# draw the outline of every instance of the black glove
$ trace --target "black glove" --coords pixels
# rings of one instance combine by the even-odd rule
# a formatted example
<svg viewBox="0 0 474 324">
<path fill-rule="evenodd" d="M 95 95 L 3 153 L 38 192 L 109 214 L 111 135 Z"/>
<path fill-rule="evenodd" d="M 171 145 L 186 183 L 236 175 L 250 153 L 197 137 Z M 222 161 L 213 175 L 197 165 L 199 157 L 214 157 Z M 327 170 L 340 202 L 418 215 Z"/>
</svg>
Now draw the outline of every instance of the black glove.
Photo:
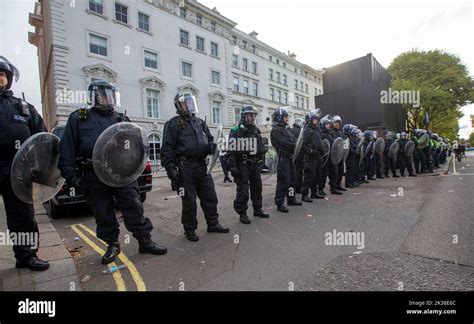
<svg viewBox="0 0 474 324">
<path fill-rule="evenodd" d="M 173 182 L 175 183 L 179 182 L 179 174 L 178 170 L 174 167 L 170 167 L 166 169 L 168 178 Z"/>
<path fill-rule="evenodd" d="M 234 167 L 231 167 L 230 170 L 231 174 L 233 178 L 238 178 L 240 176 L 240 172 L 238 168 Z"/>
<path fill-rule="evenodd" d="M 216 143 L 209 143 L 209 154 L 213 155 L 216 151 L 217 147 Z"/>
</svg>

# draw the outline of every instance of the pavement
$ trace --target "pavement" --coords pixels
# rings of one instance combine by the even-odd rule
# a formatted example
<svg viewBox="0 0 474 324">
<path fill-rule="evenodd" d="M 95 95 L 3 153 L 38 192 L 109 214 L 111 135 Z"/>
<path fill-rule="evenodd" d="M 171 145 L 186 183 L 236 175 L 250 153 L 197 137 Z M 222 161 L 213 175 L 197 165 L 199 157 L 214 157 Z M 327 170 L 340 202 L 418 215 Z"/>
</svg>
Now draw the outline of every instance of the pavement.
<svg viewBox="0 0 474 324">
<path fill-rule="evenodd" d="M 35 218 L 38 224 L 40 235 L 40 247 L 37 255 L 42 259 L 50 262 L 50 267 L 47 271 L 41 272 L 35 272 L 28 269 L 16 269 L 14 256 L 11 245 L 0 245 L 0 291 L 80 291 L 81 289 L 78 274 L 74 260 L 64 244 L 56 229 L 52 224 L 45 210 L 42 205 L 35 205 Z M 3 201 L 4 200 L 0 199 L 0 231 L 5 233 L 7 228 L 6 223 L 6 216 Z"/>
<path fill-rule="evenodd" d="M 276 175 L 263 174 L 264 208 L 271 214 L 269 219 L 252 218 L 252 225 L 242 225 L 233 209 L 235 183 L 222 183 L 223 175 L 219 172 L 214 173 L 221 223 L 230 227 L 230 234 L 207 233 L 205 221 L 200 208 L 198 212 L 200 242 L 193 243 L 184 238 L 182 226 L 180 222 L 181 204 L 179 197 L 171 190 L 167 178 L 155 177 L 153 189 L 144 205 L 146 215 L 154 223 L 153 240 L 168 246 L 169 254 L 162 256 L 138 254 L 137 242 L 125 228 L 120 212 L 116 212 L 121 225 L 120 240 L 123 252 L 116 262 L 120 269 L 113 273 L 102 274 L 109 268 L 100 264 L 100 257 L 107 246 L 95 236 L 95 221 L 90 211 L 77 209 L 65 217 L 52 222 L 75 263 L 82 290 L 88 291 L 209 291 L 220 291 L 357 290 L 474 290 L 474 236 L 472 196 L 474 184 L 474 155 L 470 152 L 468 158 L 455 165 L 459 174 L 441 175 L 439 171 L 433 174 L 424 174 L 417 178 L 393 178 L 378 180 L 349 191 L 342 196 L 328 195 L 327 199 L 290 208 L 290 214 L 277 213 L 273 200 L 275 189 Z M 334 233 L 345 235 L 345 240 L 327 240 Z M 364 239 L 356 243 L 347 239 L 357 236 Z"/>
</svg>

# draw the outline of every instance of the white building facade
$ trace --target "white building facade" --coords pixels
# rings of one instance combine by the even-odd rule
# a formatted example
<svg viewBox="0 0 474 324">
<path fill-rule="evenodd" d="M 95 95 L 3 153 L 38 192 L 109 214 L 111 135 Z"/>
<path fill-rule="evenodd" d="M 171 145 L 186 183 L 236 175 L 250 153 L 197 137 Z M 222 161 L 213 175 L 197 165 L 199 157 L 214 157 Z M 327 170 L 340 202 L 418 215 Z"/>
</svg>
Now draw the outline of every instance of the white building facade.
<svg viewBox="0 0 474 324">
<path fill-rule="evenodd" d="M 178 91 L 187 90 L 196 96 L 199 108 L 198 116 L 206 120 L 212 131 L 220 124 L 228 130 L 238 122 L 240 108 L 245 104 L 254 104 L 260 112 L 257 121 L 265 134 L 271 129 L 268 119 L 276 107 L 291 106 L 292 118 L 304 116 L 308 110 L 314 109 L 314 96 L 323 93 L 321 72 L 297 61 L 295 55 L 282 53 L 257 39 L 257 32 L 246 34 L 236 28 L 236 23 L 225 17 L 214 9 L 210 9 L 196 1 L 150 0 L 38 0 L 28 22 L 35 27 L 35 32 L 29 34 L 29 42 L 38 47 L 43 115 L 49 129 L 58 124 L 64 124 L 71 112 L 84 105 L 86 88 L 93 79 L 105 79 L 114 83 L 121 91 L 121 111 L 126 110 L 129 117 L 147 131 L 154 149 L 159 149 L 164 123 L 176 114 L 173 99 Z M 66 93 L 73 93 L 73 100 L 63 100 Z"/>
</svg>

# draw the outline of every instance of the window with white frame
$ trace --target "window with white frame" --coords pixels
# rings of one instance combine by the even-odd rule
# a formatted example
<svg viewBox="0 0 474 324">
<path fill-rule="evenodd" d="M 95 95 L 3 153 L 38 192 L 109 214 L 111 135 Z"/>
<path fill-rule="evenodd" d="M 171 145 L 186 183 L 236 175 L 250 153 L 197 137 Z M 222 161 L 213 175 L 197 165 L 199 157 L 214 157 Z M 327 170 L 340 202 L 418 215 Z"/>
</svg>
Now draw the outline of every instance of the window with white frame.
<svg viewBox="0 0 474 324">
<path fill-rule="evenodd" d="M 214 32 L 216 32 L 216 23 L 212 21 L 211 24 L 211 30 Z"/>
<path fill-rule="evenodd" d="M 148 136 L 149 148 L 150 148 L 149 152 L 149 156 L 152 161 L 156 161 L 160 159 L 160 155 L 161 141 L 160 137 L 156 134 L 152 134 Z"/>
<path fill-rule="evenodd" d="M 193 75 L 192 70 L 192 64 L 188 62 L 182 61 L 181 64 L 182 73 L 182 77 L 183 77 L 187 78 L 192 79 Z"/>
<path fill-rule="evenodd" d="M 180 7 L 180 15 L 182 18 L 186 18 L 187 14 L 187 12 L 186 8 L 182 7 Z"/>
<path fill-rule="evenodd" d="M 280 72 L 276 72 L 276 81 L 277 83 L 281 83 Z"/>
<path fill-rule="evenodd" d="M 252 62 L 252 72 L 255 74 L 257 74 L 257 62 Z"/>
<path fill-rule="evenodd" d="M 205 50 L 205 39 L 199 36 L 196 36 L 196 47 L 198 51 L 204 52 Z"/>
<path fill-rule="evenodd" d="M 274 88 L 270 88 L 270 97 L 271 101 L 275 101 L 274 98 L 275 100 L 274 94 L 275 96 L 274 92 Z"/>
<path fill-rule="evenodd" d="M 189 32 L 182 30 L 180 30 L 180 44 L 187 46 L 189 46 Z"/>
<path fill-rule="evenodd" d="M 303 91 L 303 83 L 304 82 L 300 81 L 300 91 L 304 92 Z"/>
<path fill-rule="evenodd" d="M 139 12 L 138 15 L 139 29 L 145 31 L 149 32 L 150 30 L 150 17 L 147 15 L 143 13 Z"/>
<path fill-rule="evenodd" d="M 256 54 L 256 46 L 254 45 L 252 45 L 252 53 Z"/>
<path fill-rule="evenodd" d="M 286 87 L 287 85 L 287 75 L 285 74 L 283 74 L 283 83 Z"/>
<path fill-rule="evenodd" d="M 202 16 L 200 15 L 196 15 L 196 23 L 201 26 L 202 24 Z"/>
<path fill-rule="evenodd" d="M 238 55 L 233 54 L 232 59 L 232 66 L 236 68 L 238 67 Z"/>
<path fill-rule="evenodd" d="M 217 57 L 219 56 L 219 52 L 218 45 L 217 43 L 211 42 L 211 55 Z"/>
<path fill-rule="evenodd" d="M 295 90 L 298 90 L 298 81 L 299 80 L 295 79 Z"/>
<path fill-rule="evenodd" d="M 235 108 L 234 111 L 234 120 L 237 125 L 240 122 L 241 108 Z"/>
<path fill-rule="evenodd" d="M 296 105 L 296 107 L 300 108 L 299 107 L 299 102 L 300 104 L 299 97 L 297 94 L 295 97 Z"/>
<path fill-rule="evenodd" d="M 218 71 L 213 71 L 215 70 L 211 71 L 211 81 L 212 85 L 220 85 L 220 72 Z"/>
<path fill-rule="evenodd" d="M 99 55 L 107 57 L 108 56 L 107 45 L 108 39 L 97 35 L 91 34 L 89 34 L 89 45 L 90 53 Z"/>
<path fill-rule="evenodd" d="M 288 94 L 287 92 L 283 92 L 283 102 L 284 104 L 288 104 Z"/>
<path fill-rule="evenodd" d="M 310 110 L 309 109 L 309 99 L 306 99 L 306 109 Z"/>
<path fill-rule="evenodd" d="M 212 101 L 212 123 L 215 124 L 221 124 L 221 102 L 219 101 Z"/>
<path fill-rule="evenodd" d="M 308 93 L 309 93 L 309 89 L 308 84 L 305 84 L 305 92 Z"/>
<path fill-rule="evenodd" d="M 147 50 L 145 50 L 144 53 L 144 63 L 145 67 L 157 70 L 158 68 L 158 54 Z"/>
<path fill-rule="evenodd" d="M 248 71 L 248 59 L 244 58 L 242 60 L 242 68 L 244 71 Z"/>
<path fill-rule="evenodd" d="M 233 77 L 233 86 L 234 92 L 239 92 L 240 88 L 239 90 L 239 78 L 235 77 Z"/>
<path fill-rule="evenodd" d="M 269 69 L 269 80 L 272 80 L 273 82 L 273 69 Z"/>
<path fill-rule="evenodd" d="M 258 97 L 258 84 L 257 82 L 253 82 L 253 95 L 257 97 Z"/>
<path fill-rule="evenodd" d="M 128 7 L 126 7 L 126 6 L 116 2 L 115 5 L 115 19 L 120 22 L 127 24 L 128 24 Z"/>
<path fill-rule="evenodd" d="M 245 94 L 249 94 L 249 85 L 247 80 L 243 80 L 243 91 Z"/>
<path fill-rule="evenodd" d="M 281 103 L 281 90 L 277 90 L 277 102 Z"/>
<path fill-rule="evenodd" d="M 98 13 L 98 14 L 103 15 L 103 0 L 89 0 L 89 10 L 93 12 Z"/>
<path fill-rule="evenodd" d="M 159 118 L 160 116 L 160 91 L 158 90 L 150 89 L 146 89 L 147 114 L 148 119 L 149 118 Z"/>
</svg>

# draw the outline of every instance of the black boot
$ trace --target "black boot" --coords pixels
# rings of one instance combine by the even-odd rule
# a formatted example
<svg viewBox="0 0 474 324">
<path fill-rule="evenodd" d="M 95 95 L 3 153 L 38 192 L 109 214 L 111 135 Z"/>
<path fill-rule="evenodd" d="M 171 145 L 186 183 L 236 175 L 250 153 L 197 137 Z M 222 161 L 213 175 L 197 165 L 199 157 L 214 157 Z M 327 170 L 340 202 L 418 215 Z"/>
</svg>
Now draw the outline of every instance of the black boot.
<svg viewBox="0 0 474 324">
<path fill-rule="evenodd" d="M 387 174 L 386 173 L 385 178 L 390 178 L 390 176 L 391 175 Z"/>
<path fill-rule="evenodd" d="M 312 192 L 311 196 L 310 197 L 310 198 L 315 199 L 324 199 L 324 196 L 319 194 L 317 190 L 316 192 Z"/>
<path fill-rule="evenodd" d="M 344 188 L 340 185 L 339 184 L 336 188 L 336 190 L 341 191 L 346 191 L 348 190 Z"/>
<path fill-rule="evenodd" d="M 400 176 L 399 177 L 396 173 L 395 175 L 394 173 L 393 178 L 399 178 Z"/>
<path fill-rule="evenodd" d="M 412 173 L 413 174 L 409 174 L 409 177 L 417 177 L 417 175 Z"/>
<path fill-rule="evenodd" d="M 109 244 L 108 245 L 107 250 L 105 254 L 103 255 L 102 260 L 102 264 L 108 264 L 112 262 L 114 262 L 117 257 L 121 252 L 120 244 L 117 242 Z"/>
<path fill-rule="evenodd" d="M 355 188 L 355 186 L 353 184 L 349 183 L 345 185 L 345 187 L 351 189 Z"/>
<path fill-rule="evenodd" d="M 282 205 L 278 205 L 277 208 L 277 210 L 284 213 L 288 213 L 289 211 L 289 210 L 283 203 Z"/>
<path fill-rule="evenodd" d="M 322 196 L 326 196 L 326 194 L 323 189 L 319 189 L 318 192 L 319 195 Z"/>
<path fill-rule="evenodd" d="M 288 199 L 288 206 L 301 206 L 302 204 L 302 202 L 297 200 L 295 197 L 293 197 Z"/>
<path fill-rule="evenodd" d="M 40 260 L 36 255 L 26 260 L 22 261 L 17 260 L 16 264 L 16 268 L 27 268 L 33 271 L 43 271 L 48 269 L 50 265 L 47 261 Z"/>
<path fill-rule="evenodd" d="M 254 215 L 254 217 L 265 218 L 269 218 L 269 214 L 265 212 L 262 208 L 256 208 L 258 209 L 254 209 L 253 217 Z"/>
<path fill-rule="evenodd" d="M 229 228 L 224 227 L 220 224 L 219 223 L 215 225 L 208 226 L 207 231 L 209 233 L 229 233 Z"/>
<path fill-rule="evenodd" d="M 146 238 L 148 239 L 139 240 L 139 253 L 143 253 L 141 254 L 147 253 L 155 255 L 163 255 L 167 253 L 167 248 L 156 243 L 152 240 L 150 238 Z"/>
<path fill-rule="evenodd" d="M 248 216 L 246 212 L 246 211 L 239 213 L 240 218 L 240 222 L 244 224 L 250 224 L 251 222 L 251 221 Z"/>
<path fill-rule="evenodd" d="M 302 195 L 302 201 L 310 203 L 314 201 L 307 195 Z"/>
<path fill-rule="evenodd" d="M 185 234 L 186 238 L 191 241 L 194 242 L 195 242 L 199 241 L 199 237 L 196 233 L 195 230 L 189 230 L 191 231 L 186 231 Z"/>
<path fill-rule="evenodd" d="M 331 194 L 338 195 L 343 195 L 343 193 L 339 191 L 338 192 L 335 188 L 331 188 L 330 191 Z"/>
</svg>

